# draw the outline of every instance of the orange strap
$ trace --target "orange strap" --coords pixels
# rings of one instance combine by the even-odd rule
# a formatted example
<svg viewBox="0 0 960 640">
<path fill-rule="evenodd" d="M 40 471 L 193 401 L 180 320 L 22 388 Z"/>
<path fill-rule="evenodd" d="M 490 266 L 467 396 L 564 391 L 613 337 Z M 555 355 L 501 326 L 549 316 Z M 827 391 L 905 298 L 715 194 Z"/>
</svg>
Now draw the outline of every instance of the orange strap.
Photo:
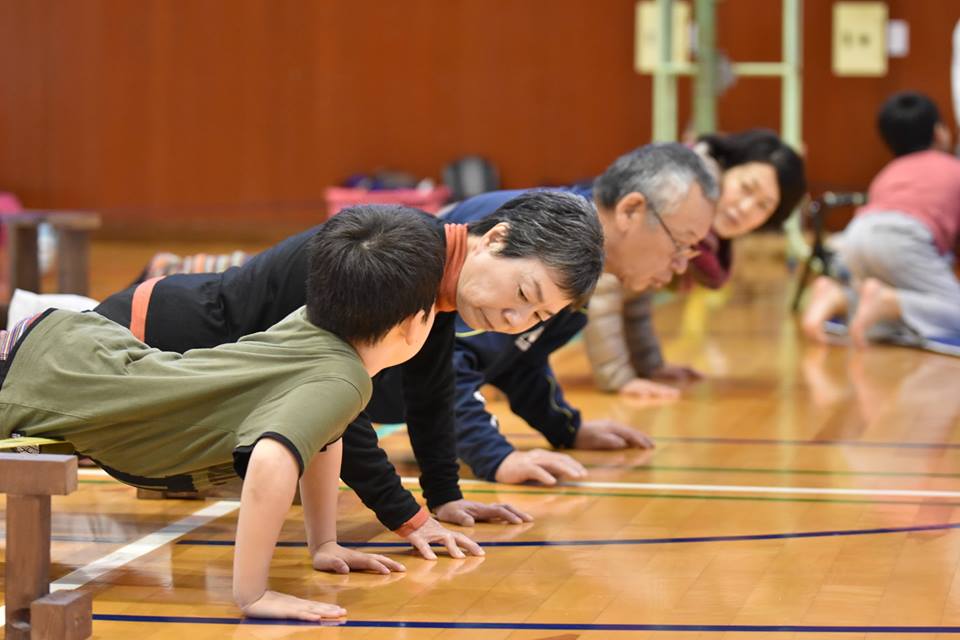
<svg viewBox="0 0 960 640">
<path fill-rule="evenodd" d="M 147 313 L 151 296 L 154 288 L 158 281 L 162 280 L 164 276 L 161 276 L 149 279 L 138 285 L 133 294 L 131 309 L 130 330 L 134 337 L 141 341 L 145 341 L 145 334 Z"/>
<path fill-rule="evenodd" d="M 418 529 L 429 519 L 430 515 L 429 511 L 424 507 L 421 506 L 420 510 L 410 519 L 393 532 L 402 537 L 406 537 Z"/>
</svg>

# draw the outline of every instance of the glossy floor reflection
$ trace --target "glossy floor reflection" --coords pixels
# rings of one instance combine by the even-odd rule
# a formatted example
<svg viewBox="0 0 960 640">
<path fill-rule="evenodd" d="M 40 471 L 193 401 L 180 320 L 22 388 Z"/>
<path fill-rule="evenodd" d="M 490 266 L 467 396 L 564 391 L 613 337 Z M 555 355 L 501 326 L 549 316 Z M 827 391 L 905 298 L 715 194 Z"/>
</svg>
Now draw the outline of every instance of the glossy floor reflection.
<svg viewBox="0 0 960 640">
<path fill-rule="evenodd" d="M 292 624 L 241 624 L 231 602 L 230 576 L 235 513 L 217 518 L 92 581 L 98 638 L 464 638 L 468 639 L 751 638 L 951 638 L 960 627 L 960 359 L 897 348 L 877 348 L 861 354 L 845 348 L 815 348 L 804 345 L 786 309 L 786 288 L 778 278 L 739 279 L 728 292 L 682 296 L 661 306 L 657 320 L 669 359 L 694 365 L 709 375 L 672 404 L 629 402 L 592 390 L 581 344 L 574 343 L 555 356 L 556 369 L 572 400 L 590 418 L 610 417 L 635 425 L 658 438 L 655 452 L 574 453 L 591 471 L 585 482 L 552 488 L 498 486 L 466 479 L 463 490 L 472 499 L 510 502 L 536 516 L 536 523 L 518 526 L 480 525 L 467 530 L 488 547 L 484 559 L 421 561 L 409 555 L 347 489 L 341 495 L 339 532 L 343 541 L 382 543 L 407 564 L 407 574 L 332 576 L 311 571 L 301 542 L 305 539 L 300 510 L 291 511 L 272 569 L 276 589 L 338 603 L 350 610 L 349 626 L 323 629 Z M 136 501 L 132 491 L 94 472 L 83 472 L 79 493 L 55 501 L 54 576 L 62 576 L 205 507 L 202 502 Z M 493 405 L 505 431 L 521 447 L 546 446 L 500 402 Z M 407 436 L 401 429 L 383 441 L 404 476 L 416 476 Z"/>
</svg>

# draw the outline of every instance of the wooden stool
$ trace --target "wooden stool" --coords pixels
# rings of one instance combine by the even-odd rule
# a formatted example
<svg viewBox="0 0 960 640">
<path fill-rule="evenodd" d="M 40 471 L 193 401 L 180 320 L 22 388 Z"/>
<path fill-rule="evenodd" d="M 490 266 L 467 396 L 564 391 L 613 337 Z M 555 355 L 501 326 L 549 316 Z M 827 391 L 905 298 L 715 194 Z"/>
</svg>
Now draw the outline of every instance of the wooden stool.
<svg viewBox="0 0 960 640">
<path fill-rule="evenodd" d="M 38 246 L 38 227 L 44 223 L 50 224 L 58 235 L 57 276 L 58 293 L 87 295 L 89 286 L 89 234 L 100 227 L 100 216 L 95 212 L 30 211 L 3 217 L 3 223 L 7 226 L 9 247 L 9 291 L 11 295 L 18 288 L 39 293 L 41 289 L 41 277 Z M 0 322 L 6 324 L 7 302 L 0 309 Z"/>
<path fill-rule="evenodd" d="M 7 640 L 27 640 L 32 638 L 62 638 L 66 640 L 78 640 L 89 637 L 92 632 L 92 599 L 89 593 L 70 591 L 49 595 L 51 528 L 51 496 L 71 494 L 77 487 L 77 460 L 75 456 L 53 455 L 0 454 L 0 493 L 7 494 L 6 513 L 5 590 L 6 619 L 5 630 Z"/>
</svg>

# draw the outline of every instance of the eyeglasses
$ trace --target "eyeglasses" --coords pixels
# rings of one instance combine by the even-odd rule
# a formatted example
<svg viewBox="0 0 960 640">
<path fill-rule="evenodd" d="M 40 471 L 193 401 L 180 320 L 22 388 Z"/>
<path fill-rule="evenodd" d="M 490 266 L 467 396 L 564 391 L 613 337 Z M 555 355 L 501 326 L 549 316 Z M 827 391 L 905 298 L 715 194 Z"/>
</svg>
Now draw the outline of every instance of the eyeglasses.
<svg viewBox="0 0 960 640">
<path fill-rule="evenodd" d="M 702 252 L 694 246 L 685 245 L 677 241 L 664 221 L 660 214 L 651 208 L 650 210 L 653 214 L 674 246 L 675 250 L 674 258 L 681 258 L 689 261 L 699 256 Z"/>
</svg>

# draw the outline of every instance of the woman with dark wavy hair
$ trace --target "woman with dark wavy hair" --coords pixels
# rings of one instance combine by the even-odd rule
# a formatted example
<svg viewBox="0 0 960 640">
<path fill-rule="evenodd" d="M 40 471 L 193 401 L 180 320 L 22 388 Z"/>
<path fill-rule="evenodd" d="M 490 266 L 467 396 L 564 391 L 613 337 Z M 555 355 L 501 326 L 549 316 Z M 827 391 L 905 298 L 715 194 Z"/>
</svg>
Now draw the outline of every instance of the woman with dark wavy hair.
<svg viewBox="0 0 960 640">
<path fill-rule="evenodd" d="M 733 259 L 732 240 L 760 228 L 779 229 L 807 192 L 803 159 L 774 132 L 766 129 L 750 129 L 732 134 L 710 134 L 699 137 L 694 146 L 716 173 L 721 188 L 711 232 L 696 246 L 700 254 L 691 260 L 687 273 L 673 284 L 682 288 L 691 286 L 695 282 L 712 289 L 721 288 L 729 278 Z M 668 364 L 664 361 L 652 322 L 652 291 L 628 298 L 616 281 L 604 276 L 599 282 L 589 308 L 590 320 L 585 330 L 585 341 L 596 383 L 599 388 L 632 396 L 670 398 L 679 395 L 676 388 L 653 381 L 683 382 L 700 378 L 700 374 L 689 367 Z"/>
</svg>

